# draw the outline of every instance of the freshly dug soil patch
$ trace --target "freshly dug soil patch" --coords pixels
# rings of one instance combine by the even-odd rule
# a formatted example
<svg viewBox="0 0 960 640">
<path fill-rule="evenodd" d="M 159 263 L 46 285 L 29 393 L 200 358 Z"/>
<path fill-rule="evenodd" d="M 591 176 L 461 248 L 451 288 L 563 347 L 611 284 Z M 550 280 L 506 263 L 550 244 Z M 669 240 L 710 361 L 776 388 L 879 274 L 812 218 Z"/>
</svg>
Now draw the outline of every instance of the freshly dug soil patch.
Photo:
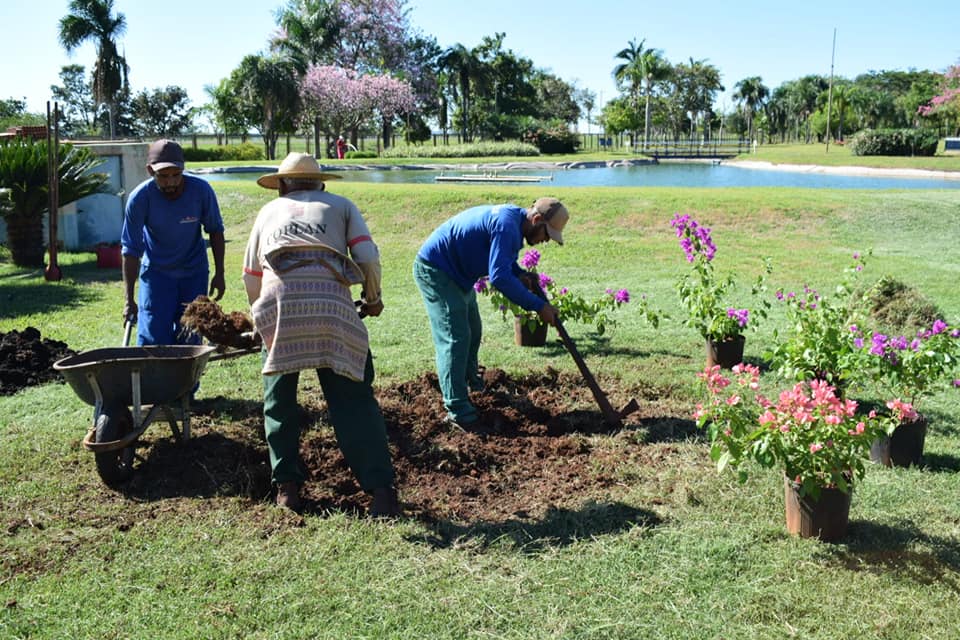
<svg viewBox="0 0 960 640">
<path fill-rule="evenodd" d="M 62 376 L 52 369 L 52 364 L 62 358 L 77 354 L 66 343 L 41 337 L 40 331 L 32 327 L 28 327 L 21 332 L 13 330 L 8 333 L 0 333 L 0 395 L 11 395 L 25 387 L 56 381 L 64 382 Z"/>
<path fill-rule="evenodd" d="M 550 370 L 543 374 L 514 379 L 497 369 L 484 372 L 485 392 L 470 394 L 480 413 L 480 421 L 464 430 L 444 422 L 445 410 L 434 373 L 380 391 L 379 398 L 387 425 L 401 499 L 408 514 L 428 520 L 451 520 L 456 522 L 501 521 L 507 518 L 542 516 L 546 509 L 562 505 L 574 507 L 591 498 L 602 498 L 615 483 L 614 461 L 590 444 L 589 434 L 610 433 L 598 410 L 588 408 L 593 398 L 579 379 Z M 303 440 L 301 453 L 312 477 L 304 489 L 305 496 L 319 504 L 350 508 L 364 499 L 339 454 L 331 432 L 310 432 Z"/>
<path fill-rule="evenodd" d="M 417 379 L 381 389 L 378 396 L 386 421 L 400 495 L 406 514 L 423 520 L 471 524 L 543 518 L 550 511 L 581 508 L 584 503 L 614 500 L 626 491 L 619 473 L 621 465 L 635 456 L 645 455 L 636 435 L 642 415 L 629 416 L 623 429 L 612 429 L 604 421 L 591 393 L 580 377 L 551 370 L 515 378 L 496 368 L 484 372 L 485 391 L 470 394 L 480 413 L 480 421 L 464 430 L 444 422 L 445 411 L 435 373 L 424 374 Z M 308 431 L 302 439 L 301 454 L 311 475 L 303 495 L 318 506 L 352 509 L 367 503 L 340 455 L 331 429 Z M 614 391 L 612 380 L 603 380 L 615 408 L 627 404 L 627 393 Z"/>
<path fill-rule="evenodd" d="M 615 380 L 600 379 L 614 407 L 623 407 L 630 396 L 638 398 L 642 409 L 627 418 L 621 430 L 606 426 L 589 390 L 578 376 L 551 370 L 514 378 L 498 368 L 484 371 L 485 391 L 470 394 L 482 417 L 465 430 L 444 422 L 445 413 L 435 373 L 424 374 L 413 380 L 379 388 L 377 394 L 385 419 L 404 514 L 450 532 L 512 523 L 583 522 L 613 518 L 618 522 L 654 522 L 652 512 L 626 507 L 621 501 L 641 465 L 671 465 L 670 458 L 678 453 L 673 441 L 684 440 L 696 433 L 685 408 L 673 408 L 662 402 L 663 389 L 641 387 L 619 390 Z M 201 399 L 193 409 L 192 438 L 186 443 L 175 443 L 163 423 L 147 431 L 138 451 L 143 460 L 130 483 L 121 490 L 139 502 L 189 497 L 243 496 L 260 503 L 273 501 L 260 400 Z M 315 377 L 307 372 L 300 377 L 303 432 L 300 452 L 309 478 L 302 490 L 306 513 L 321 514 L 334 510 L 359 515 L 365 513 L 371 498 L 361 490 L 341 454 L 327 416 L 327 406 Z M 200 503 L 194 500 L 184 502 L 183 509 L 195 510 Z M 596 512 L 589 505 L 604 505 Z"/>
<path fill-rule="evenodd" d="M 205 296 L 199 296 L 187 306 L 181 318 L 181 323 L 188 329 L 204 337 L 212 343 L 229 347 L 248 348 L 254 346 L 253 338 L 242 334 L 253 331 L 253 323 L 249 316 L 243 312 L 235 311 L 226 314 L 218 303 Z"/>
</svg>

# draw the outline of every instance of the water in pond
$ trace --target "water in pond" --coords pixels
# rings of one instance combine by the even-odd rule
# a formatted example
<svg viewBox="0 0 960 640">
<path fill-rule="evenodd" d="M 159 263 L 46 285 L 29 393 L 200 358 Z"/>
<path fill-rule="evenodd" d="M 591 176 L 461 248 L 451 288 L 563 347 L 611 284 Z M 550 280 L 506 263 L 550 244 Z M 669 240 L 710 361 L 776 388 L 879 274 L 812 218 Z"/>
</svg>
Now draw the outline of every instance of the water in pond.
<svg viewBox="0 0 960 640">
<path fill-rule="evenodd" d="M 790 187 L 846 189 L 960 189 L 960 179 L 859 176 L 757 169 L 702 163 L 664 163 L 653 165 L 569 169 L 501 170 L 482 170 L 449 169 L 443 172 L 431 170 L 407 169 L 342 171 L 343 179 L 354 182 L 391 183 L 437 183 L 436 176 L 484 175 L 542 177 L 542 182 L 503 182 L 509 185 L 532 185 L 566 187 L 597 186 L 622 187 Z M 201 176 L 211 181 L 230 180 L 253 180 L 265 171 L 247 172 L 204 174 Z"/>
</svg>

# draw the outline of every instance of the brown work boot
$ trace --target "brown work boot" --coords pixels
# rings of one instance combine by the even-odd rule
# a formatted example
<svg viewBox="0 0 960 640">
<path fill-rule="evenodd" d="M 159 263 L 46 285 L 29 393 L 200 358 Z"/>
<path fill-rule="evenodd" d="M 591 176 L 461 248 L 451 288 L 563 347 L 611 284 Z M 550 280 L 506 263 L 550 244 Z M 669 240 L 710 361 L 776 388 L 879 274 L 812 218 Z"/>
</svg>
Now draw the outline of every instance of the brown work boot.
<svg viewBox="0 0 960 640">
<path fill-rule="evenodd" d="M 369 515 L 374 518 L 395 518 L 401 516 L 401 508 L 398 499 L 397 491 L 392 487 L 382 487 L 373 490 L 373 498 L 369 508 Z"/>
<path fill-rule="evenodd" d="M 289 509 L 295 512 L 299 512 L 302 506 L 299 494 L 299 484 L 296 482 L 284 482 L 278 484 L 277 488 L 276 505 Z"/>
</svg>

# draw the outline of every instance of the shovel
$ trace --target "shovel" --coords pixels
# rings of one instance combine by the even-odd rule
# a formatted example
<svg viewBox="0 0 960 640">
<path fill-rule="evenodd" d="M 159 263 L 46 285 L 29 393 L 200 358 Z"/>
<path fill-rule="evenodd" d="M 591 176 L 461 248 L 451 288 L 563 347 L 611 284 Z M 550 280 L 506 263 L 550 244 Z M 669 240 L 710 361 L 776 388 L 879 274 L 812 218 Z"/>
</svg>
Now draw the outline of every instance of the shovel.
<svg viewBox="0 0 960 640">
<path fill-rule="evenodd" d="M 620 412 L 615 410 L 589 370 L 583 358 L 558 317 L 555 326 L 564 346 L 573 358 L 581 374 L 591 391 L 600 409 L 605 423 L 616 428 L 622 428 L 622 419 L 628 415 L 638 410 L 639 406 L 636 399 L 632 398 Z M 547 301 L 545 294 L 534 280 L 521 278 L 531 291 L 536 295 Z"/>
<path fill-rule="evenodd" d="M 635 398 L 631 398 L 625 407 L 618 412 L 614 409 L 606 395 L 599 386 L 563 325 L 561 321 L 557 318 L 555 326 L 563 344 L 574 360 L 580 372 L 591 391 L 600 409 L 605 423 L 616 428 L 622 428 L 622 419 L 640 408 Z"/>
</svg>

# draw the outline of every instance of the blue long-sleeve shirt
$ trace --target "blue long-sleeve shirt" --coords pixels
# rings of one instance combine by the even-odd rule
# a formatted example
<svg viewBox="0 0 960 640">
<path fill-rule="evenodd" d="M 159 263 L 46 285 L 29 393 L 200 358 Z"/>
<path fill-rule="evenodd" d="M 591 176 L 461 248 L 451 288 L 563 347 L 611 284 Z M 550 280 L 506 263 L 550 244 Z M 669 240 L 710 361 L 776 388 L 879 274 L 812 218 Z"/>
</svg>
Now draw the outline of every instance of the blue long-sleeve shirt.
<svg viewBox="0 0 960 640">
<path fill-rule="evenodd" d="M 523 271 L 516 262 L 523 245 L 522 226 L 527 210 L 512 204 L 492 205 L 487 205 L 470 208 L 447 220 L 430 235 L 418 252 L 418 257 L 443 271 L 464 290 L 470 290 L 478 279 L 489 275 L 490 284 L 512 301 L 527 310 L 538 312 L 546 302 L 529 291 L 518 277 Z"/>
</svg>

